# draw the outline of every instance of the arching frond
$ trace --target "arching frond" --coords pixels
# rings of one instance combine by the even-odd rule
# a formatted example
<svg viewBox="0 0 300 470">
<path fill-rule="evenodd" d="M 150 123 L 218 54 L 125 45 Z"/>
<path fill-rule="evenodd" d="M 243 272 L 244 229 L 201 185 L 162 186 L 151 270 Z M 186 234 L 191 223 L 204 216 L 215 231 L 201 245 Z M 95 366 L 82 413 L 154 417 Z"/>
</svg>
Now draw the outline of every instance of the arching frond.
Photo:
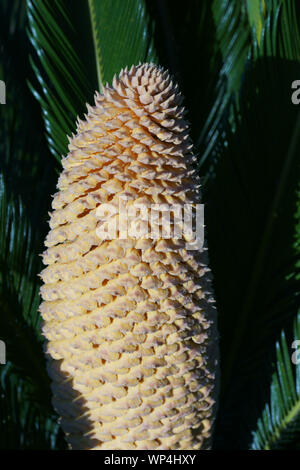
<svg viewBox="0 0 300 470">
<path fill-rule="evenodd" d="M 251 448 L 254 450 L 275 450 L 291 448 L 296 449 L 300 449 L 300 311 L 299 311 L 294 324 L 293 332 L 294 336 L 291 348 L 286 339 L 286 335 L 282 332 L 280 342 L 276 342 L 276 355 L 277 359 L 276 368 L 272 378 L 270 400 L 264 409 L 262 415 L 257 424 L 257 429 L 253 434 L 253 440 Z"/>
</svg>

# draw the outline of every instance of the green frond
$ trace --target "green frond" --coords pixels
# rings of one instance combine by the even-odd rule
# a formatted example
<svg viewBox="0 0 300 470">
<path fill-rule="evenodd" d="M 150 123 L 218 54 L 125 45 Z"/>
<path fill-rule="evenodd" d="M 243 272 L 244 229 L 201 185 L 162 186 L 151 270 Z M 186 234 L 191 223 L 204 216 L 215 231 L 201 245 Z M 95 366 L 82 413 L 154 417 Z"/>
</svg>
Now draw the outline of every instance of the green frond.
<svg viewBox="0 0 300 470">
<path fill-rule="evenodd" d="M 12 196 L 8 197 L 3 176 L 0 180 L 0 212 L 1 216 L 0 235 L 0 303 L 1 307 L 0 326 L 1 338 L 6 344 L 8 361 L 32 381 L 35 381 L 42 400 L 49 395 L 48 389 L 49 383 L 45 368 L 41 342 L 40 327 L 40 320 L 38 312 L 39 298 L 39 290 L 38 273 L 41 268 L 41 264 L 37 256 L 35 240 L 26 214 L 20 201 L 15 201 Z"/>
<path fill-rule="evenodd" d="M 206 220 L 211 263 L 214 275 L 221 337 L 222 377 L 222 394 L 216 438 L 217 448 L 225 448 L 234 442 L 235 435 L 241 436 L 241 440 L 235 444 L 238 448 L 247 448 L 253 427 L 268 396 L 271 376 L 270 363 L 273 356 L 272 347 L 281 329 L 291 324 L 291 313 L 298 309 L 300 289 L 295 245 L 296 224 L 295 215 L 300 202 L 297 192 L 300 174 L 299 156 L 300 148 L 300 117 L 298 109 L 291 103 L 291 84 L 297 75 L 299 67 L 297 55 L 290 59 L 290 51 L 297 51 L 299 24 L 290 20 L 286 26 L 286 10 L 295 2 L 273 2 L 271 13 L 266 3 L 266 19 L 262 30 L 260 47 L 254 42 L 252 49 L 252 58 L 248 60 L 239 89 L 238 103 L 233 102 L 219 129 L 220 133 L 214 148 L 215 153 L 213 171 L 209 175 L 204 192 L 206 208 Z M 276 41 L 271 41 L 275 32 Z"/>
<path fill-rule="evenodd" d="M 156 62 L 157 58 L 154 50 L 152 25 L 151 24 L 146 9 L 145 0 L 115 0 L 114 3 L 110 2 L 100 2 L 96 0 L 88 0 L 92 29 L 97 68 L 97 72 L 99 91 L 107 83 L 111 83 L 114 74 L 117 74 L 121 68 L 129 67 L 140 62 Z"/>
<path fill-rule="evenodd" d="M 9 362 L 2 372 L 0 379 L 0 421 L 1 431 L 0 450 L 14 450 L 18 449 L 35 450 L 58 449 L 65 449 L 66 447 L 62 433 L 59 428 L 57 417 L 50 413 L 48 409 L 41 409 L 36 396 L 32 396 L 32 389 L 29 383 L 21 377 L 19 373 L 16 373 Z"/>
<path fill-rule="evenodd" d="M 215 94 L 214 103 L 199 136 L 197 143 L 202 152 L 199 164 L 201 171 L 208 171 L 208 178 L 213 174 L 213 167 L 219 156 L 219 141 L 228 121 L 234 130 L 233 106 L 239 107 L 239 94 L 248 66 L 260 57 L 273 57 L 291 60 L 299 60 L 300 41 L 299 36 L 299 28 L 294 0 L 251 0 L 244 2 L 237 0 L 213 0 L 212 5 L 212 11 L 216 29 L 216 43 L 221 55 L 219 77 L 215 87 Z"/>
<path fill-rule="evenodd" d="M 294 324 L 294 336 L 292 347 L 289 347 L 285 334 L 282 332 L 280 342 L 276 342 L 276 355 L 277 359 L 276 368 L 272 378 L 270 400 L 264 409 L 262 415 L 257 424 L 257 429 L 253 434 L 253 441 L 251 447 L 254 450 L 275 450 L 292 448 L 295 449 L 300 449 L 300 311 L 299 311 Z"/>
<path fill-rule="evenodd" d="M 230 105 L 231 98 L 236 99 L 240 88 L 242 76 L 245 69 L 245 64 L 249 55 L 251 47 L 251 35 L 252 27 L 247 14 L 247 9 L 245 3 L 237 0 L 214 0 L 212 3 L 212 12 L 216 29 L 216 39 L 217 49 L 221 57 L 219 65 L 220 69 L 217 83 L 216 84 L 215 100 L 197 142 L 198 147 L 203 148 L 203 150 L 199 164 L 202 167 L 208 158 L 215 160 L 215 151 L 214 146 L 217 145 L 219 137 L 222 132 L 222 120 L 227 118 L 227 114 L 231 111 L 227 109 Z"/>
<path fill-rule="evenodd" d="M 67 150 L 67 136 L 72 134 L 77 116 L 83 114 L 87 102 L 92 103 L 95 90 L 100 90 L 122 67 L 156 59 L 151 32 L 152 25 L 147 14 L 144 0 L 114 0 L 114 2 L 91 1 L 72 4 L 59 0 L 28 0 L 29 35 L 33 48 L 37 52 L 32 54 L 31 62 L 38 84 L 29 84 L 42 109 L 49 148 L 59 161 Z"/>
<path fill-rule="evenodd" d="M 0 307 L 1 311 L 0 320 L 0 337 L 6 346 L 6 366 L 1 365 L 0 376 L 0 422 L 2 427 L 6 429 L 5 435 L 1 437 L 0 448 L 49 448 L 58 436 L 59 430 L 56 423 L 57 419 L 51 405 L 50 384 L 46 371 L 40 331 L 40 318 L 38 313 L 39 297 L 39 284 L 37 275 L 41 268 L 40 262 L 37 256 L 36 240 L 29 221 L 21 201 L 8 194 L 3 176 L 0 177 Z"/>
<path fill-rule="evenodd" d="M 247 0 L 247 14 L 248 12 L 249 23 L 252 28 L 254 27 L 254 32 L 258 46 L 260 45 L 261 37 L 262 32 L 264 24 L 266 11 L 266 4 L 265 0 Z"/>
</svg>

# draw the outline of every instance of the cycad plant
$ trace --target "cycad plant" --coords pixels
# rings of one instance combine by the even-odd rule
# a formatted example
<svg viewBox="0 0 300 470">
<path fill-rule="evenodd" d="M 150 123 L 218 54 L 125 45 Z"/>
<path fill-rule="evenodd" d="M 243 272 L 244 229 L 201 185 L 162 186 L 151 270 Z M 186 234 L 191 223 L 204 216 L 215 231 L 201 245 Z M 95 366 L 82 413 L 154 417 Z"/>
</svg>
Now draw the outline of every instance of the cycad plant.
<svg viewBox="0 0 300 470">
<path fill-rule="evenodd" d="M 221 370 L 217 412 L 212 449 L 300 449 L 300 359 L 296 350 L 300 339 L 299 260 L 300 109 L 292 95 L 299 79 L 300 47 L 300 10 L 297 0 L 191 0 L 185 4 L 172 0 L 15 0 L 3 0 L 0 5 L 1 49 L 0 78 L 6 84 L 6 104 L 1 104 L 0 253 L 0 338 L 6 344 L 6 364 L 0 364 L 0 396 L 1 449 L 67 449 L 59 418 L 52 405 L 50 380 L 47 373 L 43 332 L 47 335 L 47 325 L 42 327 L 39 309 L 41 280 L 38 275 L 43 270 L 41 257 L 48 228 L 48 213 L 61 169 L 61 159 L 68 154 L 68 139 L 91 110 L 85 106 L 93 103 L 95 91 L 105 92 L 105 88 L 122 69 L 143 63 L 159 64 L 173 76 L 183 94 L 194 145 L 196 171 L 201 179 L 202 202 L 205 206 L 205 227 L 218 319 Z"/>
</svg>

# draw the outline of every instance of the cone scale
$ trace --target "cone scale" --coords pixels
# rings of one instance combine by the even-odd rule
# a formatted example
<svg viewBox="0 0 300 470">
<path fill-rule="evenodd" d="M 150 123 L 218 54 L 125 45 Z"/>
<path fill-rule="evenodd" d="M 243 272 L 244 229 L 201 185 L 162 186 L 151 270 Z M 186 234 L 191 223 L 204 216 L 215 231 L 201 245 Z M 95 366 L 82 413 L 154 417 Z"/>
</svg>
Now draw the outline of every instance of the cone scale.
<svg viewBox="0 0 300 470">
<path fill-rule="evenodd" d="M 186 249 L 186 239 L 141 237 L 127 236 L 102 239 L 96 230 L 107 223 L 99 220 L 99 210 L 105 203 L 117 207 L 113 219 L 118 220 L 119 198 L 126 198 L 128 206 L 141 202 L 149 208 L 154 204 L 195 204 L 200 202 L 198 179 L 192 166 L 194 158 L 181 96 L 167 72 L 151 63 L 122 70 L 118 78 L 114 78 L 112 87 L 105 87 L 102 94 L 96 93 L 95 106 L 89 107 L 84 121 L 78 120 L 76 135 L 70 139 L 68 155 L 62 161 L 63 169 L 58 182 L 58 190 L 53 199 L 49 233 L 46 239 L 43 260 L 46 267 L 41 274 L 43 282 L 41 293 L 43 301 L 40 307 L 48 370 L 52 382 L 53 404 L 61 418 L 61 425 L 71 449 L 153 450 L 186 449 L 209 449 L 216 408 L 218 365 L 218 344 L 216 318 L 206 251 Z M 129 226 L 137 221 L 132 213 L 126 218 Z M 158 219 L 157 226 L 162 229 L 164 219 Z M 151 219 L 143 222 L 151 231 Z"/>
</svg>

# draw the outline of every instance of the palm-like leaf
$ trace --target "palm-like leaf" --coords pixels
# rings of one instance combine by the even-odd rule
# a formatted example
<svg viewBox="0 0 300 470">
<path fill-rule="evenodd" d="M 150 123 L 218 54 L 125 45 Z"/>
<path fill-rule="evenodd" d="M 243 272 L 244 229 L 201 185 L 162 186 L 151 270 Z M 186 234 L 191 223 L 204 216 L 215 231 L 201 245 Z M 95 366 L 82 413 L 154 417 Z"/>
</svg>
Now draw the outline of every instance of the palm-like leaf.
<svg viewBox="0 0 300 470">
<path fill-rule="evenodd" d="M 276 343 L 276 355 L 277 359 L 276 370 L 272 377 L 271 388 L 270 403 L 265 406 L 261 417 L 258 422 L 257 431 L 253 434 L 252 450 L 276 450 L 289 448 L 300 449 L 300 358 L 299 354 L 300 322 L 300 312 L 299 312 L 294 325 L 294 349 L 292 353 L 288 346 L 285 334 L 282 331 L 281 341 Z"/>
<path fill-rule="evenodd" d="M 215 149 L 219 152 L 214 175 L 211 175 L 205 190 L 208 234 L 212 264 L 215 276 L 215 286 L 220 315 L 221 340 L 223 363 L 223 382 L 217 441 L 221 448 L 231 446 L 236 434 L 243 436 L 237 446 L 247 447 L 260 407 L 265 401 L 269 390 L 271 346 L 283 324 L 291 324 L 291 312 L 295 311 L 298 302 L 299 284 L 295 277 L 296 254 L 294 249 L 295 221 L 294 216 L 298 202 L 296 191 L 299 178 L 299 165 L 298 161 L 300 124 L 297 108 L 292 105 L 290 88 L 298 69 L 297 56 L 291 57 L 290 53 L 297 50 L 299 31 L 295 21 L 286 21 L 286 17 L 292 10 L 293 2 L 272 2 L 267 7 L 266 19 L 262 32 L 260 45 L 254 42 L 251 61 L 247 65 L 239 95 L 239 103 L 229 115 L 230 119 Z"/>
<path fill-rule="evenodd" d="M 7 365 L 0 368 L 0 384 L 1 404 L 0 409 L 1 437 L 0 448 L 46 448 L 55 444 L 58 431 L 55 417 L 50 401 L 49 381 L 46 374 L 39 326 L 40 322 L 37 308 L 39 303 L 39 285 L 37 275 L 41 268 L 38 255 L 41 250 L 46 226 L 45 219 L 45 212 L 50 202 L 40 193 L 41 189 L 47 194 L 53 190 L 55 174 L 51 158 L 42 135 L 42 122 L 39 108 L 26 83 L 27 78 L 33 78 L 28 58 L 29 43 L 26 34 L 26 4 L 21 1 L 11 2 L 4 0 L 0 7 L 2 59 L 1 64 L 1 79 L 5 80 L 7 93 L 5 106 L 0 107 L 1 122 L 0 137 L 0 211 L 1 215 L 0 228 L 0 338 L 5 341 L 7 354 Z"/>
<path fill-rule="evenodd" d="M 198 145 L 203 149 L 200 161 L 200 165 L 205 168 L 205 164 L 210 167 L 218 155 L 216 151 L 219 137 L 222 133 L 222 121 L 230 115 L 231 109 L 230 102 L 231 98 L 236 99 L 240 88 L 242 76 L 245 69 L 245 64 L 249 55 L 252 43 L 251 38 L 251 34 L 253 21 L 257 21 L 257 10 L 259 1 L 246 2 L 251 16 L 248 16 L 245 2 L 226 0 L 214 0 L 212 3 L 212 11 L 216 32 L 216 41 L 221 58 L 220 69 L 218 79 L 216 85 L 215 100 L 198 139 Z M 209 156 L 212 161 L 206 162 Z M 256 40 L 256 35 L 254 35 L 254 40 Z"/>
<path fill-rule="evenodd" d="M 51 439 L 55 441 L 59 430 L 56 423 L 57 419 L 52 409 L 50 399 L 50 386 L 45 367 L 39 326 L 40 322 L 38 313 L 39 297 L 39 288 L 37 274 L 40 269 L 40 263 L 36 255 L 35 239 L 21 201 L 14 201 L 13 196 L 9 199 L 3 178 L 0 179 L 0 212 L 1 216 L 0 237 L 1 254 L 0 259 L 0 292 L 1 312 L 0 323 L 1 339 L 5 342 L 7 353 L 7 367 L 1 371 L 0 386 L 0 393 L 6 397 L 0 408 L 0 415 L 1 423 L 6 426 L 9 430 L 1 440 L 1 448 L 13 448 L 17 446 L 21 448 L 48 448 L 51 444 Z M 44 433 L 39 434 L 42 428 Z"/>
<path fill-rule="evenodd" d="M 93 0 L 79 3 L 75 6 L 60 0 L 51 1 L 47 0 L 31 0 L 27 1 L 30 29 L 30 40 L 37 53 L 31 62 L 40 86 L 32 88 L 36 97 L 42 106 L 49 147 L 58 160 L 67 152 L 67 137 L 75 128 L 75 122 L 78 115 L 82 115 L 87 101 L 91 102 L 96 89 L 100 90 L 122 67 L 146 61 L 154 61 L 155 57 L 151 33 L 151 24 L 146 13 L 144 0 L 119 0 L 112 2 L 98 2 Z M 77 26 L 76 32 L 73 25 Z"/>
</svg>

